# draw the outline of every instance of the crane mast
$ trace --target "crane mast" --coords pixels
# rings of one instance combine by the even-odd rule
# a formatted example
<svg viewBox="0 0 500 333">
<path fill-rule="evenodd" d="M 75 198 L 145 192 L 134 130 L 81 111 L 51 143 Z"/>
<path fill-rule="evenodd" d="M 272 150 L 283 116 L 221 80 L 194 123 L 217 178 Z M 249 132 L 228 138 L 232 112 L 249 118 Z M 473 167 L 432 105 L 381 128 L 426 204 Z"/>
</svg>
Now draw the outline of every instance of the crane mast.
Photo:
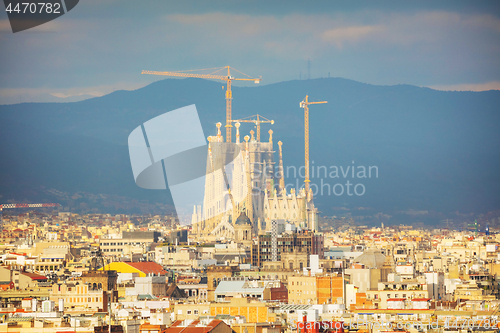
<svg viewBox="0 0 500 333">
<path fill-rule="evenodd" d="M 309 108 L 308 106 L 312 104 L 324 104 L 328 101 L 312 102 L 308 102 L 308 94 L 305 98 L 300 104 L 300 108 L 304 108 L 304 124 L 305 134 L 304 138 L 305 142 L 305 178 L 304 182 L 305 182 L 306 197 L 310 196 L 309 195 L 309 185 L 310 181 L 309 176 Z"/>
<path fill-rule="evenodd" d="M 282 149 L 282 141 L 280 141 L 278 142 L 279 150 L 279 155 L 280 161 L 279 159 L 280 176 L 279 183 L 280 189 L 281 191 L 285 189 L 284 176 L 283 160 Z"/>
<path fill-rule="evenodd" d="M 181 72 L 170 72 L 150 71 L 144 70 L 140 73 L 142 74 L 159 75 L 177 77 L 186 77 L 221 80 L 226 82 L 226 92 L 225 96 L 226 102 L 226 142 L 231 142 L 232 136 L 232 88 L 231 88 L 233 80 L 240 81 L 253 81 L 256 83 L 260 83 L 261 78 L 253 78 L 233 68 L 232 69 L 246 76 L 248 78 L 236 78 L 232 76 L 230 71 L 232 67 L 228 66 L 223 67 L 215 68 L 193 70 L 189 71 L 198 71 L 211 70 L 215 69 L 216 71 L 210 74 L 200 74 Z M 227 75 L 216 75 L 213 73 L 216 73 L 227 69 Z"/>
<path fill-rule="evenodd" d="M 229 70 L 229 65 L 228 67 L 228 76 L 226 92 L 226 126 L 225 124 L 226 130 L 226 142 L 231 142 L 232 138 L 232 121 L 231 123 L 232 115 L 232 97 L 231 82 Z"/>
</svg>

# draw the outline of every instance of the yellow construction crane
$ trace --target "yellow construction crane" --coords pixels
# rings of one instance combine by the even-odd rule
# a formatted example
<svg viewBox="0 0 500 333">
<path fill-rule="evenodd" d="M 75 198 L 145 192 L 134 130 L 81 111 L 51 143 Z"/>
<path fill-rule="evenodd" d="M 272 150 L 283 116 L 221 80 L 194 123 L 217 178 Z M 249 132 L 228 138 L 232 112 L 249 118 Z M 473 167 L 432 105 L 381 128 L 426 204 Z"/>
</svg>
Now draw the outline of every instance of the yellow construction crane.
<svg viewBox="0 0 500 333">
<path fill-rule="evenodd" d="M 274 124 L 274 120 L 270 120 L 258 114 L 257 115 L 253 115 L 239 120 L 233 120 L 231 121 L 237 123 L 235 122 L 243 123 L 241 122 L 250 123 L 255 123 L 257 128 L 257 134 L 256 136 L 257 142 L 260 142 L 260 124 L 263 123 L 267 123 Z M 256 117 L 255 119 L 251 119 L 252 117 Z"/>
<path fill-rule="evenodd" d="M 327 101 L 313 102 L 308 102 L 308 94 L 305 98 L 300 104 L 300 108 L 304 108 L 304 117 L 305 139 L 305 182 L 306 198 L 309 194 L 309 181 L 310 183 L 309 174 L 309 110 L 308 106 L 312 104 L 322 104 L 327 103 Z"/>
<path fill-rule="evenodd" d="M 222 80 L 227 82 L 226 93 L 226 142 L 231 142 L 231 130 L 232 126 L 231 122 L 232 112 L 232 98 L 231 83 L 233 80 L 242 81 L 253 81 L 256 83 L 260 83 L 261 78 L 253 78 L 229 66 L 225 66 L 225 67 L 191 70 L 183 72 L 178 71 L 170 72 L 149 71 L 143 70 L 141 74 L 162 75 L 166 76 L 183 77 L 187 77 Z M 248 77 L 249 78 L 236 78 L 231 75 L 230 71 L 231 69 L 240 73 Z M 186 73 L 184 72 L 202 71 L 207 70 L 216 70 L 209 74 L 204 74 Z M 216 75 L 216 73 L 227 69 L 227 75 Z"/>
</svg>

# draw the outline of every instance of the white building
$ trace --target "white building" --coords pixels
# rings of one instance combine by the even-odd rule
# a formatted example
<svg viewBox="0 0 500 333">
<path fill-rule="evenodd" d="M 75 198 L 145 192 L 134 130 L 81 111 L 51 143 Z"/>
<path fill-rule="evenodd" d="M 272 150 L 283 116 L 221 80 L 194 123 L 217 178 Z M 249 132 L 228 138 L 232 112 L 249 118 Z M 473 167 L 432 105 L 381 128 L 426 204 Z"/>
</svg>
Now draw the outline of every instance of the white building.
<svg viewBox="0 0 500 333">
<path fill-rule="evenodd" d="M 439 300 L 443 298 L 446 292 L 445 287 L 445 280 L 443 272 L 425 272 L 424 274 L 426 278 L 427 288 L 430 298 L 437 300 Z"/>
</svg>

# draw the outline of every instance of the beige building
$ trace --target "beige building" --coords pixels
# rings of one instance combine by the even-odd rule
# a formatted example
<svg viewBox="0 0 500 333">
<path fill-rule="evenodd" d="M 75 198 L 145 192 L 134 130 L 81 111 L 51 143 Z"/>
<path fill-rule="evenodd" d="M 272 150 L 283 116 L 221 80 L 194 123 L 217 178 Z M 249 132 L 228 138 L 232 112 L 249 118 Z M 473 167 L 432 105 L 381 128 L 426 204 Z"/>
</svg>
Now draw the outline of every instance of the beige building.
<svg viewBox="0 0 500 333">
<path fill-rule="evenodd" d="M 316 277 L 310 276 L 292 276 L 288 278 L 288 302 L 291 304 L 317 304 L 318 301 L 317 294 Z"/>
<path fill-rule="evenodd" d="M 366 290 L 366 301 L 372 301 L 375 307 L 381 309 L 387 309 L 387 299 L 404 299 L 408 300 L 417 299 L 428 298 L 429 294 L 428 295 L 427 285 L 424 280 L 422 283 L 418 281 L 410 281 L 406 280 L 401 282 L 384 282 L 378 284 L 378 290 Z"/>
<path fill-rule="evenodd" d="M 214 266 L 216 265 L 207 267 L 207 295 L 208 301 L 214 301 L 214 292 L 221 280 L 226 277 L 231 277 L 238 273 L 239 269 L 235 266 Z"/>
<path fill-rule="evenodd" d="M 345 274 L 350 275 L 350 283 L 354 284 L 358 289 L 359 287 L 359 292 L 365 292 L 369 290 L 376 289 L 378 288 L 378 284 L 381 280 L 381 269 L 373 268 L 353 268 L 345 270 Z"/>
<path fill-rule="evenodd" d="M 206 316 L 210 314 L 210 303 L 200 303 L 191 302 L 187 303 L 177 303 L 172 305 L 172 310 L 175 316 L 175 320 L 195 320 L 202 316 Z"/>
<path fill-rule="evenodd" d="M 104 312 L 108 310 L 108 293 L 101 289 L 95 290 L 89 289 L 88 284 L 82 284 L 64 283 L 62 284 L 54 284 L 50 293 L 50 300 L 55 301 L 56 307 L 59 303 L 59 299 L 63 301 L 65 311 L 95 311 Z"/>
<path fill-rule="evenodd" d="M 491 290 L 486 290 L 480 287 L 477 281 L 471 280 L 472 281 L 467 281 L 461 284 L 456 286 L 454 296 L 454 300 L 457 301 L 471 300 L 473 301 L 494 300 L 497 298 L 491 294 Z"/>
<path fill-rule="evenodd" d="M 280 268 L 282 263 L 280 262 L 265 262 L 264 264 L 264 268 L 259 270 L 250 270 L 238 272 L 240 276 L 251 277 L 255 279 L 270 279 L 281 280 L 284 284 L 288 284 L 288 278 L 297 274 L 295 270 L 286 269 Z"/>
<path fill-rule="evenodd" d="M 3 283 L 8 282 L 12 282 L 15 289 L 27 289 L 34 288 L 40 286 L 40 282 L 48 281 L 46 277 L 33 273 L 25 273 L 14 270 L 12 270 L 8 267 L 4 266 L 0 266 L 0 281 Z"/>
</svg>

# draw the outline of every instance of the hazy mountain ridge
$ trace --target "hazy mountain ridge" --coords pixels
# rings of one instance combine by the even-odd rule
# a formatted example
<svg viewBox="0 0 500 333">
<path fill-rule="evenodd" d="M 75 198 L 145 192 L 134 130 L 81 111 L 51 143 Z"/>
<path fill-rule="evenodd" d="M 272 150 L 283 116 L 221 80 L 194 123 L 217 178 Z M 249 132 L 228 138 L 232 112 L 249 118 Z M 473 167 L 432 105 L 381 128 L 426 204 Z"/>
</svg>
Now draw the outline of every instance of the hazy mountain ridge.
<svg viewBox="0 0 500 333">
<path fill-rule="evenodd" d="M 54 96 L 54 95 L 46 93 L 42 93 L 40 94 L 29 94 L 25 96 L 24 95 L 8 96 L 0 96 L 0 105 L 6 105 L 24 103 L 61 103 L 76 102 L 81 101 L 95 97 L 95 96 L 87 94 L 63 97 Z M 29 102 L 25 101 L 29 98 Z"/>
<path fill-rule="evenodd" d="M 363 196 L 317 196 L 316 201 L 323 212 L 328 213 L 333 206 L 368 206 L 383 210 L 427 209 L 446 212 L 455 210 L 486 211 L 497 208 L 500 201 L 500 158 L 500 135 L 497 128 L 500 123 L 500 91 L 476 92 L 446 92 L 406 85 L 376 86 L 345 79 L 332 79 L 299 80 L 252 87 L 233 87 L 233 118 L 238 119 L 258 113 L 275 121 L 275 125 L 262 125 L 262 140 L 268 140 L 267 131 L 272 127 L 274 141 L 283 141 L 284 165 L 303 166 L 303 110 L 298 104 L 308 93 L 312 101 L 327 100 L 329 104 L 310 106 L 311 158 L 315 166 L 378 166 L 379 178 L 351 180 L 365 184 L 366 192 Z M 196 104 L 206 136 L 215 134 L 215 123 L 225 119 L 224 91 L 220 83 L 195 79 L 157 81 L 136 91 L 117 91 L 108 95 L 73 103 L 29 103 L 0 106 L 2 149 L 0 185 L 2 200 L 11 199 L 21 200 L 32 184 L 69 192 L 107 193 L 154 202 L 168 202 L 169 196 L 159 191 L 149 191 L 137 188 L 134 183 L 126 146 L 129 133 L 140 124 L 160 114 L 191 104 Z M 346 179 L 329 179 L 330 184 L 345 183 Z M 242 132 L 246 134 L 251 128 L 251 124 L 242 124 Z"/>
</svg>

